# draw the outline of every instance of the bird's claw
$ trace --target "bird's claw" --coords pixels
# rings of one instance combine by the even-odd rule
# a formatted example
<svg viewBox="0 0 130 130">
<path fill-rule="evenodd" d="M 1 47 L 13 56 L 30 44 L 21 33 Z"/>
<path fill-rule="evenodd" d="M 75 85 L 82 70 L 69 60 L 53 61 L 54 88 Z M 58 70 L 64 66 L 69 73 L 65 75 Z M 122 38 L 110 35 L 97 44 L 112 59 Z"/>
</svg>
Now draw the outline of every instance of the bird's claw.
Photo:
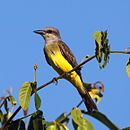
<svg viewBox="0 0 130 130">
<path fill-rule="evenodd" d="M 55 78 L 53 78 L 53 82 L 55 83 L 56 86 L 58 84 L 58 80 Z"/>
</svg>

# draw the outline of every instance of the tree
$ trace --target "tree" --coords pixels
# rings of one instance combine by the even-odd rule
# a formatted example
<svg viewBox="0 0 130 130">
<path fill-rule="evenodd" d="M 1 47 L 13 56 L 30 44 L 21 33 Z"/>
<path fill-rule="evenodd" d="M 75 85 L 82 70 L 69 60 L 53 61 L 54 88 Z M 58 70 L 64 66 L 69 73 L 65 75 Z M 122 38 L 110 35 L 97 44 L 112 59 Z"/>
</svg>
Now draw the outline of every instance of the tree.
<svg viewBox="0 0 130 130">
<path fill-rule="evenodd" d="M 13 113 L 10 110 L 8 105 L 10 102 L 13 108 L 16 104 L 16 102 L 13 96 L 9 93 L 9 95 L 1 98 L 0 111 L 0 115 L 1 129 L 10 130 L 24 130 L 25 128 L 25 124 L 23 120 L 25 118 L 30 117 L 30 118 L 27 129 L 30 130 L 45 130 L 43 129 L 50 130 L 68 130 L 67 126 L 65 125 L 69 122 L 70 118 L 71 115 L 72 119 L 72 123 L 74 127 L 75 130 L 94 130 L 93 126 L 89 120 L 83 117 L 83 114 L 86 114 L 96 119 L 101 122 L 109 128 L 113 130 L 121 130 L 117 126 L 108 119 L 107 116 L 102 113 L 98 111 L 94 111 L 91 113 L 84 110 L 80 110 L 78 107 L 82 104 L 82 100 L 76 107 L 74 107 L 70 113 L 63 113 L 53 121 L 51 122 L 46 121 L 44 117 L 43 113 L 40 109 L 41 104 L 41 100 L 40 97 L 37 92 L 45 87 L 50 84 L 59 80 L 57 79 L 62 79 L 65 74 L 68 74 L 75 70 L 79 68 L 83 65 L 87 63 L 91 60 L 95 58 L 96 58 L 99 64 L 100 69 L 101 69 L 105 68 L 109 60 L 110 54 L 111 53 L 119 53 L 130 54 L 130 52 L 126 50 L 127 51 L 111 51 L 110 46 L 108 43 L 107 35 L 107 31 L 96 31 L 94 34 L 95 42 L 96 44 L 95 55 L 90 57 L 91 56 L 85 56 L 84 60 L 72 70 L 59 76 L 54 78 L 50 81 L 46 83 L 39 87 L 37 87 L 36 72 L 36 71 L 38 67 L 37 65 L 34 65 L 34 81 L 32 82 L 24 82 L 20 89 L 19 93 L 19 97 L 20 105 L 17 110 Z M 94 84 L 86 84 L 87 88 L 86 88 L 91 96 L 95 101 L 97 104 L 101 100 L 103 96 L 102 92 L 104 91 L 104 86 L 102 82 L 98 81 Z M 34 95 L 34 99 L 36 111 L 32 113 L 28 114 L 27 111 L 28 113 L 29 102 L 32 95 Z M 19 119 L 15 120 L 12 119 L 16 116 L 20 109 L 24 109 L 24 117 L 20 117 Z M 126 66 L 126 70 L 129 78 L 130 76 L 130 58 L 129 58 Z M 122 129 L 125 130 L 130 129 L 130 127 Z M 3 108 L 4 109 L 6 113 L 3 112 Z"/>
</svg>

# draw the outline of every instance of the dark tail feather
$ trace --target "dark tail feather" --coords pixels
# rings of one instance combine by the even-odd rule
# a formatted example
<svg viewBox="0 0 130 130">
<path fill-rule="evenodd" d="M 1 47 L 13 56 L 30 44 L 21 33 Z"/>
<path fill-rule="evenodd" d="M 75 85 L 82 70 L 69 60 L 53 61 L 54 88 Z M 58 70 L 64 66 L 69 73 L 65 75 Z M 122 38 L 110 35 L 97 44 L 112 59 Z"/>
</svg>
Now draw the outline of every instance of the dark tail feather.
<svg viewBox="0 0 130 130">
<path fill-rule="evenodd" d="M 91 113 L 92 112 L 94 111 L 92 110 L 97 111 L 98 111 L 98 109 L 96 105 L 87 91 L 86 94 L 83 94 L 79 92 L 79 93 L 81 96 L 88 111 L 89 112 Z"/>
</svg>

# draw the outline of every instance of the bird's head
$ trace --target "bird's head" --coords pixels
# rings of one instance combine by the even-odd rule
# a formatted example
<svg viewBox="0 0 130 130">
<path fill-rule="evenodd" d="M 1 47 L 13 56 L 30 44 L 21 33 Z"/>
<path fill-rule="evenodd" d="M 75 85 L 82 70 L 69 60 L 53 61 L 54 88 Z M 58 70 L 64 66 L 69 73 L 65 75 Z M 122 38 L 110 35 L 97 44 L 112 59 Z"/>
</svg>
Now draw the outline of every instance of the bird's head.
<svg viewBox="0 0 130 130">
<path fill-rule="evenodd" d="M 34 32 L 41 35 L 45 40 L 46 42 L 49 41 L 49 42 L 52 41 L 59 41 L 61 39 L 60 34 L 58 30 L 59 29 L 57 29 L 53 27 L 46 27 L 45 29 L 41 30 L 35 30 Z"/>
</svg>

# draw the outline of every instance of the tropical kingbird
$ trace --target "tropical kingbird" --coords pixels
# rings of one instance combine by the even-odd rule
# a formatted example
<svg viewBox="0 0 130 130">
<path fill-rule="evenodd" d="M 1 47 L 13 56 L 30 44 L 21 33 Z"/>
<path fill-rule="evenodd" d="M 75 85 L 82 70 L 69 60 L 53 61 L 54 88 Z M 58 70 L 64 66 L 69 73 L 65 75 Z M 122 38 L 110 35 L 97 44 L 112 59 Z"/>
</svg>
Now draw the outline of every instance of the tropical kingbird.
<svg viewBox="0 0 130 130">
<path fill-rule="evenodd" d="M 75 57 L 72 52 L 69 48 L 62 40 L 59 33 L 58 29 L 57 29 L 53 27 L 48 27 L 43 30 L 39 30 L 33 31 L 38 34 L 39 34 L 43 37 L 45 41 L 45 45 L 43 50 L 44 50 L 45 57 L 48 64 L 53 67 L 54 70 L 58 72 L 57 73 L 61 75 L 62 74 L 65 72 L 69 72 L 71 70 L 76 66 L 78 65 Z M 88 111 L 91 112 L 94 110 L 98 110 L 97 107 L 92 99 L 84 85 L 81 74 L 80 69 L 78 69 L 68 74 L 66 74 L 63 78 L 67 80 L 73 84 L 75 86 L 82 98 Z"/>
</svg>

